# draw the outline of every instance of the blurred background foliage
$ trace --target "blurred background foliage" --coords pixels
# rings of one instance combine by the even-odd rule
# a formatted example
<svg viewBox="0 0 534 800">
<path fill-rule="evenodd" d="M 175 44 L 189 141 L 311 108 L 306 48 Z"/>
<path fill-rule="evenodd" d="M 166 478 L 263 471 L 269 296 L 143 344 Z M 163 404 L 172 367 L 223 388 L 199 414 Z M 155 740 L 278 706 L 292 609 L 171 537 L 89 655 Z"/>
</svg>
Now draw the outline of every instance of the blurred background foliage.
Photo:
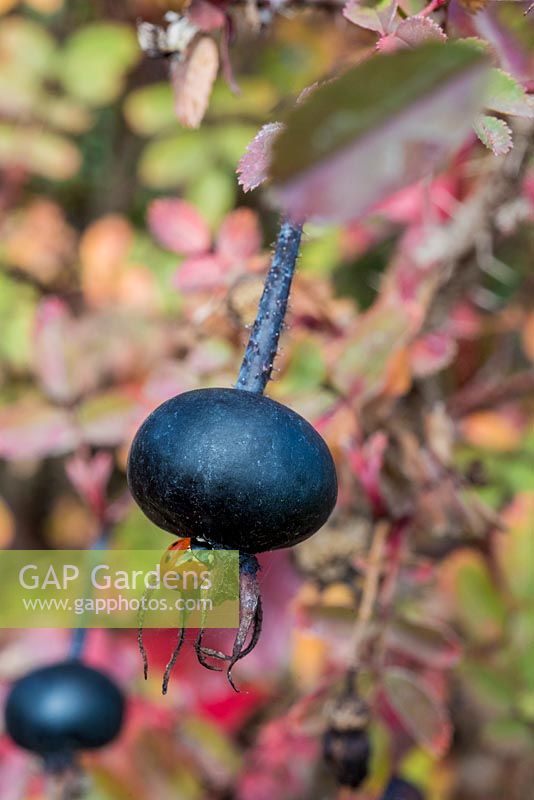
<svg viewBox="0 0 534 800">
<path fill-rule="evenodd" d="M 470 193 L 490 156 L 473 142 L 426 193 L 417 186 L 406 189 L 361 223 L 307 229 L 286 333 L 269 393 L 313 420 L 336 456 L 341 488 L 339 508 L 326 529 L 292 554 L 265 555 L 262 577 L 267 619 L 261 644 L 239 669 L 245 691 L 236 697 L 218 675 L 201 670 L 189 651 L 181 659 L 169 698 L 160 697 L 157 668 L 144 686 L 133 634 L 93 632 L 86 657 L 114 673 L 129 691 L 129 721 L 120 743 L 86 762 L 91 781 L 87 800 L 205 799 L 274 800 L 336 797 L 336 787 L 318 756 L 324 679 L 340 674 L 362 582 L 372 517 L 362 484 L 362 469 L 379 450 L 376 434 L 389 437 L 381 486 L 394 520 L 409 496 L 414 535 L 401 563 L 393 608 L 377 623 L 387 630 L 385 676 L 372 726 L 374 752 L 371 778 L 361 798 L 378 798 L 393 770 L 419 785 L 429 800 L 530 800 L 534 775 L 534 410 L 532 390 L 500 395 L 494 388 L 520 372 L 532 389 L 534 332 L 532 264 L 534 173 L 528 170 L 519 200 L 527 209 L 468 287 L 438 324 L 402 337 L 402 309 L 379 305 L 396 271 L 395 256 L 401 238 L 427 214 L 444 223 Z M 304 88 L 371 52 L 374 36 L 331 13 L 302 11 L 280 16 L 259 36 L 238 21 L 231 57 L 240 93 L 219 76 L 202 127 L 188 131 L 177 123 L 165 60 L 148 60 L 137 46 L 136 19 L 159 20 L 172 3 L 146 0 L 0 1 L 0 458 L 0 546 L 23 548 L 88 547 L 98 535 L 100 522 L 85 487 L 70 481 L 66 465 L 79 458 L 91 468 L 94 453 L 105 450 L 112 458 L 106 497 L 115 523 L 115 547 L 167 546 L 170 538 L 143 518 L 126 496 L 125 467 L 129 441 L 146 413 L 173 394 L 202 385 L 232 386 L 265 273 L 278 219 L 262 191 L 244 195 L 236 179 L 236 165 L 261 125 L 279 118 Z M 2 631 L 1 690 L 30 666 L 65 655 L 67 632 Z M 0 795 L 7 800 L 43 798 L 43 780 L 31 761 L 0 738 Z M 513 36 L 532 68 L 534 29 L 518 3 L 498 3 L 486 17 L 487 25 Z M 148 634 L 151 659 L 165 664 L 171 635 L 164 631 Z M 473 388 L 494 391 L 497 402 L 480 402 L 468 393 Z M 310 696 L 297 722 L 289 709 Z M 472 23 L 453 2 L 465 31 Z M 417 694 L 413 679 L 431 687 Z"/>
</svg>

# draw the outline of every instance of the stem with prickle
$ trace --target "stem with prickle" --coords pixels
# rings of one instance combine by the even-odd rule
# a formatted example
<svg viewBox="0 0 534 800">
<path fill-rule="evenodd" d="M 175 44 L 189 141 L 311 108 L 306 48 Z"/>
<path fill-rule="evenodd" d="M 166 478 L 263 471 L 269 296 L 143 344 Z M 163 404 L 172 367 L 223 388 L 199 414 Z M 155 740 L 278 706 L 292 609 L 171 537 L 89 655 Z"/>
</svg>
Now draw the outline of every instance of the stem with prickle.
<svg viewBox="0 0 534 800">
<path fill-rule="evenodd" d="M 273 257 L 259 305 L 257 314 L 245 352 L 235 389 L 262 394 L 270 378 L 287 307 L 288 298 L 300 245 L 303 226 L 286 221 L 282 221 Z"/>
</svg>

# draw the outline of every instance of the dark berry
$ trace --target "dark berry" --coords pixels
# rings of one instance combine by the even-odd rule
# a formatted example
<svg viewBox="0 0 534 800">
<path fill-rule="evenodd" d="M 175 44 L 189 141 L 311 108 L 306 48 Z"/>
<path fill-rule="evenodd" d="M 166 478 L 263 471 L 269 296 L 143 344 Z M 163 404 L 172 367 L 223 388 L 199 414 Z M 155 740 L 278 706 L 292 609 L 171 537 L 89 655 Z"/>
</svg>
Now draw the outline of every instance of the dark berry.
<svg viewBox="0 0 534 800">
<path fill-rule="evenodd" d="M 392 777 L 386 788 L 381 800 L 424 800 L 424 796 L 418 788 L 412 784 L 398 777 Z"/>
<path fill-rule="evenodd" d="M 336 502 L 337 482 L 334 464 L 326 443 L 305 419 L 287 407 L 260 394 L 232 389 L 212 388 L 192 391 L 177 396 L 160 405 L 144 422 L 135 437 L 129 454 L 128 481 L 132 494 L 146 515 L 158 526 L 176 535 L 191 538 L 193 543 L 254 553 L 290 546 L 310 536 L 326 522 Z"/>
<path fill-rule="evenodd" d="M 5 710 L 6 730 L 15 743 L 42 756 L 50 761 L 66 762 L 75 751 L 101 747 L 112 741 L 120 731 L 124 710 L 124 698 L 119 688 L 106 675 L 75 660 L 59 663 L 32 671 L 14 684 L 8 697 Z"/>
<path fill-rule="evenodd" d="M 330 715 L 330 724 L 323 737 L 323 757 L 331 769 L 339 785 L 354 789 L 360 786 L 365 780 L 368 774 L 371 749 L 367 728 L 369 721 L 369 711 L 367 706 L 358 696 L 349 694 L 341 697 L 336 703 Z"/>
<path fill-rule="evenodd" d="M 371 752 L 368 734 L 365 730 L 338 730 L 330 727 L 325 734 L 323 741 L 323 748 L 324 758 L 334 774 L 339 785 L 355 789 L 363 783 L 368 774 L 370 756 Z"/>
</svg>

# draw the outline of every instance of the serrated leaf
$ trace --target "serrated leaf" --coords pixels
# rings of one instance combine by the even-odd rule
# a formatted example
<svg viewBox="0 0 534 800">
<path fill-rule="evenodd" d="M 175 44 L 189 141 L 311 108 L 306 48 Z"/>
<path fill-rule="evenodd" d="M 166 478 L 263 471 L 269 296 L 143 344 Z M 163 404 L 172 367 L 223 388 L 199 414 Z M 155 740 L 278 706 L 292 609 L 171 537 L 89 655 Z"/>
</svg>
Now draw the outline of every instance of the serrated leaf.
<svg viewBox="0 0 534 800">
<path fill-rule="evenodd" d="M 267 180 L 271 160 L 274 141 L 283 128 L 282 123 L 270 123 L 262 127 L 248 146 L 238 165 L 237 172 L 239 182 L 245 192 L 253 190 Z"/>
<path fill-rule="evenodd" d="M 407 49 L 369 59 L 350 70 L 340 78 L 316 89 L 287 117 L 286 126 L 274 142 L 271 174 L 274 184 L 274 197 L 286 212 L 296 218 L 326 221 L 346 221 L 362 215 L 387 195 L 420 178 L 448 154 L 462 143 L 481 104 L 481 95 L 487 73 L 486 58 L 479 48 L 465 42 L 430 43 L 413 50 Z"/>
<path fill-rule="evenodd" d="M 381 0 L 376 3 L 367 3 L 360 0 L 348 0 L 343 12 L 346 19 L 360 27 L 377 32 L 381 35 L 386 35 L 393 32 L 395 26 L 394 22 L 396 17 L 398 4 L 397 0 Z"/>
<path fill-rule="evenodd" d="M 395 37 L 410 47 L 416 47 L 425 42 L 431 41 L 446 42 L 447 36 L 438 24 L 428 17 L 411 16 L 399 23 L 395 31 Z"/>
<path fill-rule="evenodd" d="M 388 702 L 395 712 L 404 728 L 420 746 L 428 750 L 437 756 L 443 755 L 449 747 L 452 733 L 452 728 L 446 708 L 430 687 L 425 685 L 419 676 L 404 669 L 391 667 L 384 672 L 383 681 L 384 691 Z"/>
<path fill-rule="evenodd" d="M 489 81 L 486 92 L 484 106 L 489 109 L 496 112 L 530 119 L 534 118 L 534 98 L 528 95 L 522 86 L 513 76 L 501 69 L 493 68 L 490 72 Z"/>
<path fill-rule="evenodd" d="M 481 142 L 497 156 L 506 154 L 513 148 L 512 132 L 509 126 L 504 120 L 488 115 L 479 115 L 473 125 L 475 131 Z"/>
</svg>

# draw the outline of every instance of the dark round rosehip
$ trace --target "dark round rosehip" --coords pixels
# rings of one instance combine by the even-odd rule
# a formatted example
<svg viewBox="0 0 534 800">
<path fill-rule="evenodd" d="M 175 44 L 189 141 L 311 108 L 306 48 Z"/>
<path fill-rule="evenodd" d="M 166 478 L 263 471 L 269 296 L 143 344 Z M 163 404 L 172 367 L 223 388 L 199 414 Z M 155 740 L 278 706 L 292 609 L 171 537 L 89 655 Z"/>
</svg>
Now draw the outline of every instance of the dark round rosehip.
<svg viewBox="0 0 534 800">
<path fill-rule="evenodd" d="M 148 518 L 160 527 L 174 534 L 192 539 L 193 543 L 254 553 L 291 546 L 313 534 L 326 522 L 336 502 L 337 482 L 334 464 L 326 443 L 305 419 L 287 407 L 262 395 L 233 389 L 212 388 L 192 391 L 177 396 L 160 405 L 142 424 L 132 443 L 128 464 L 128 481 L 133 496 Z"/>
<path fill-rule="evenodd" d="M 412 784 L 398 777 L 392 777 L 387 786 L 381 800 L 424 800 L 424 796 L 418 788 Z"/>
<path fill-rule="evenodd" d="M 5 712 L 6 731 L 15 743 L 21 747 L 36 753 L 51 761 L 67 760 L 75 751 L 101 747 L 112 741 L 120 732 L 124 711 L 124 698 L 119 688 L 106 675 L 75 660 L 70 660 L 35 670 L 18 680 L 13 686 L 7 700 Z"/>
<path fill-rule="evenodd" d="M 326 763 L 328 764 L 340 786 L 356 789 L 363 783 L 368 774 L 371 751 L 369 738 L 366 730 L 356 730 L 350 729 L 342 730 L 331 727 L 326 732 L 323 739 L 323 752 Z"/>
</svg>

